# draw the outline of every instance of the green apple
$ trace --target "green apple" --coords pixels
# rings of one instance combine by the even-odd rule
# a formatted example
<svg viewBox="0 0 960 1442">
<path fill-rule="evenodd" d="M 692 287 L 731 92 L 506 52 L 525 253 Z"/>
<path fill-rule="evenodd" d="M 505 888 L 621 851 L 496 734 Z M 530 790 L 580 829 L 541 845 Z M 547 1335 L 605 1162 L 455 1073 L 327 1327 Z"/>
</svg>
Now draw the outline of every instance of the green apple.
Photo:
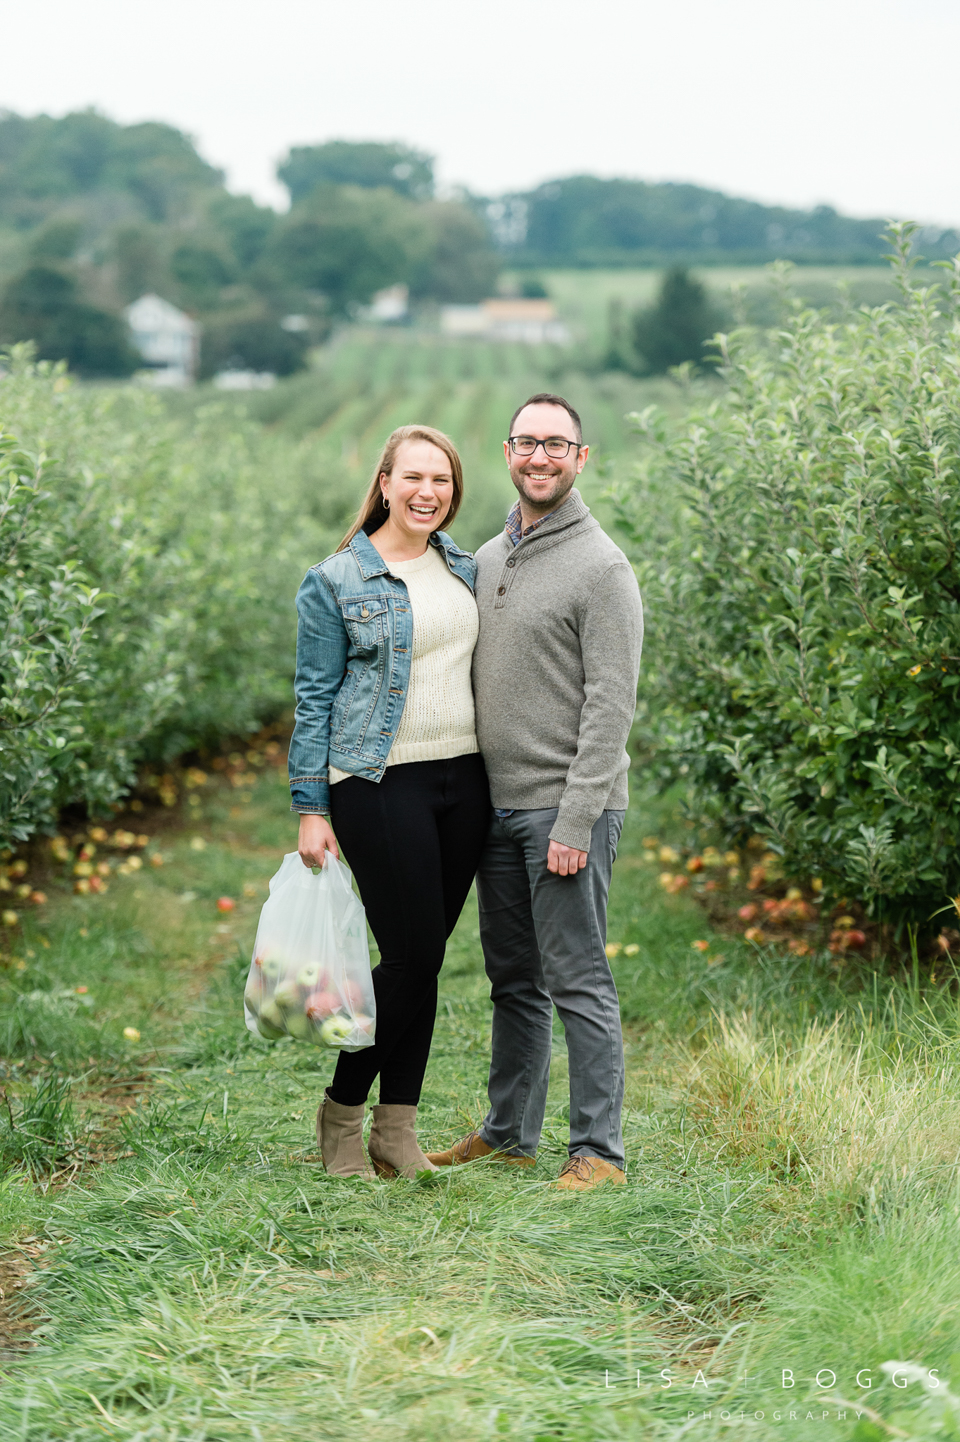
<svg viewBox="0 0 960 1442">
<path fill-rule="evenodd" d="M 353 1024 L 349 1018 L 337 1015 L 328 1017 L 321 1027 L 321 1037 L 324 1043 L 333 1047 L 339 1047 L 353 1030 Z"/>
<path fill-rule="evenodd" d="M 283 1014 L 275 1000 L 271 1000 L 263 1005 L 260 1011 L 259 1021 L 267 1026 L 276 1030 L 281 1035 L 285 1034 L 286 1028 Z"/>
<path fill-rule="evenodd" d="M 286 1019 L 286 1027 L 289 1034 L 297 1040 L 309 1041 L 313 1039 L 314 1029 L 309 1019 L 301 1012 L 293 1012 Z"/>
<path fill-rule="evenodd" d="M 285 1011 L 299 1008 L 300 999 L 299 990 L 295 982 L 287 980 L 277 986 L 273 996 L 274 1003 Z"/>
<path fill-rule="evenodd" d="M 296 977 L 296 981 L 299 986 L 311 992 L 317 989 L 319 985 L 321 970 L 320 965 L 312 964 L 302 968 Z"/>
<path fill-rule="evenodd" d="M 266 1039 L 273 1040 L 279 1039 L 285 1034 L 284 1031 L 267 1023 L 262 1016 L 257 1019 L 257 1028 L 260 1035 Z"/>
<path fill-rule="evenodd" d="M 273 984 L 279 981 L 284 969 L 283 962 L 277 957 L 267 957 L 262 959 L 258 958 L 256 964 L 260 970 L 265 982 Z"/>
<path fill-rule="evenodd" d="M 262 999 L 262 990 L 258 982 L 248 982 L 244 991 L 243 1000 L 248 1009 L 255 1015 L 259 1012 Z"/>
</svg>

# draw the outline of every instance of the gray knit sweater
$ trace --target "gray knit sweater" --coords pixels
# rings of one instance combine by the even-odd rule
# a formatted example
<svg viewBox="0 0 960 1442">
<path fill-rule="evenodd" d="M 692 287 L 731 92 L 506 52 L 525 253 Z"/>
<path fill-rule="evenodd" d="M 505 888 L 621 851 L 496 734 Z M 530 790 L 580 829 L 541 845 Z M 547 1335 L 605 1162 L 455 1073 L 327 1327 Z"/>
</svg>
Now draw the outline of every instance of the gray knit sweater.
<svg viewBox="0 0 960 1442">
<path fill-rule="evenodd" d="M 551 839 L 587 851 L 592 827 L 604 810 L 626 808 L 629 759 L 625 747 L 634 714 L 643 629 L 643 614 L 637 583 L 630 564 L 574 491 L 536 531 L 514 547 L 504 532 L 479 548 L 476 592 L 481 627 L 472 665 L 478 742 L 487 767 L 494 807 L 508 809 L 559 809 Z"/>
</svg>

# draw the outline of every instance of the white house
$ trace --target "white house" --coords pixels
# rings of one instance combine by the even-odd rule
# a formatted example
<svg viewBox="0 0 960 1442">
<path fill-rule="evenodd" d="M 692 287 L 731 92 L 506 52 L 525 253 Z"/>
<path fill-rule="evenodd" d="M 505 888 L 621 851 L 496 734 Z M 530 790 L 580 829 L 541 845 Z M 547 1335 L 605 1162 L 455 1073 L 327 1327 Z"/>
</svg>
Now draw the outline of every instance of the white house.
<svg viewBox="0 0 960 1442">
<path fill-rule="evenodd" d="M 192 318 L 156 294 L 145 294 L 126 308 L 125 316 L 130 329 L 132 343 L 148 363 L 154 368 L 152 378 L 157 385 L 185 386 L 191 383 L 195 377 L 198 363 L 200 327 Z"/>
<path fill-rule="evenodd" d="M 457 337 L 477 336 L 486 340 L 538 344 L 546 342 L 566 345 L 570 340 L 569 329 L 558 318 L 552 302 L 547 299 L 490 298 L 477 305 L 451 305 L 442 307 L 440 319 L 441 331 L 447 335 Z"/>
<path fill-rule="evenodd" d="M 397 284 L 374 293 L 367 311 L 369 319 L 378 323 L 399 323 L 407 318 L 409 307 L 409 288 L 404 284 Z"/>
</svg>

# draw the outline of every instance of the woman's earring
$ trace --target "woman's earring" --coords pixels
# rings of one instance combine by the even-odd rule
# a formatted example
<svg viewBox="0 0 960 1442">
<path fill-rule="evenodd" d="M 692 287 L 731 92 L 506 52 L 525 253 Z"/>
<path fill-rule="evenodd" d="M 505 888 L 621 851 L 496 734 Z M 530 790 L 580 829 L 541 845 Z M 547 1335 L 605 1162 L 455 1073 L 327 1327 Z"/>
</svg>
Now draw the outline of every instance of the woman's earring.
<svg viewBox="0 0 960 1442">
<path fill-rule="evenodd" d="M 382 502 L 385 510 L 389 511 L 389 499 L 382 492 Z"/>
</svg>

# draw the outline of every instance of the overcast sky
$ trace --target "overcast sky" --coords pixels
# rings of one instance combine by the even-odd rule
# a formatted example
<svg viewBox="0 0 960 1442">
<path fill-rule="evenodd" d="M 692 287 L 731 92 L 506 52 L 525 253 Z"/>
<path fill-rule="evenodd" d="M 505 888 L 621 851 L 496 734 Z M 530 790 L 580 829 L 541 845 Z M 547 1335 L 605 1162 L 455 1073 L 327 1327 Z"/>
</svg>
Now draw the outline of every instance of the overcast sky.
<svg viewBox="0 0 960 1442">
<path fill-rule="evenodd" d="M 697 182 L 743 196 L 800 206 L 826 202 L 852 214 L 960 224 L 960 168 L 957 157 L 959 0 L 728 0 L 483 0 L 469 4 L 440 0 L 129 0 L 48 0 L 30 5 L 3 0 L 0 105 L 26 115 L 92 106 L 119 120 L 163 119 L 190 132 L 207 158 L 225 169 L 231 188 L 282 204 L 273 166 L 290 145 L 332 139 L 399 139 L 435 154 L 441 180 L 485 193 L 527 187 L 549 177 L 581 172 Z"/>
</svg>

